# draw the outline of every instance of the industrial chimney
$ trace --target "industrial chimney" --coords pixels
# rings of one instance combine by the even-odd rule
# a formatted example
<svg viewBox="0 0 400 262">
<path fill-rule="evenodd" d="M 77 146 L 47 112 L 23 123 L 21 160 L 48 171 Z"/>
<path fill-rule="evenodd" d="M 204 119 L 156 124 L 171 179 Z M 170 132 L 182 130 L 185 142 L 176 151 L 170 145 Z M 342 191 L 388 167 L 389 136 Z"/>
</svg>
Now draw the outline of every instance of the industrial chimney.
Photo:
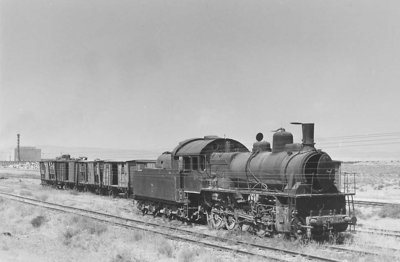
<svg viewBox="0 0 400 262">
<path fill-rule="evenodd" d="M 20 134 L 17 134 L 17 151 L 18 157 L 17 158 L 19 162 L 21 161 L 20 154 Z"/>
</svg>

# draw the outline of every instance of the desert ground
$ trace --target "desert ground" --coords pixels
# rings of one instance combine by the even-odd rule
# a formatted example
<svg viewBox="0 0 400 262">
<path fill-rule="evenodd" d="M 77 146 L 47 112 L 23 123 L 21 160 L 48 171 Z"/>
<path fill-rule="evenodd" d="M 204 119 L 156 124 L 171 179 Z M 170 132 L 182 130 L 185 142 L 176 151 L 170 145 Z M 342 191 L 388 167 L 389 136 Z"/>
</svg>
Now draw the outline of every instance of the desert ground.
<svg viewBox="0 0 400 262">
<path fill-rule="evenodd" d="M 256 257 L 247 257 L 233 253 L 204 247 L 179 241 L 175 241 L 150 233 L 123 229 L 110 225 L 97 222 L 74 215 L 68 215 L 7 200 L 0 197 L 0 261 L 165 261 L 257 261 Z M 128 217 L 139 218 L 151 221 L 157 220 L 161 223 L 171 223 L 160 218 L 144 217 L 136 211 L 132 200 L 95 195 L 90 193 L 56 189 L 40 185 L 39 173 L 36 166 L 0 167 L 0 190 L 33 198 Z M 356 199 L 391 202 L 400 202 L 400 162 L 357 162 L 343 164 L 341 172 L 356 172 Z M 400 230 L 400 209 L 391 207 L 355 207 L 359 223 L 366 226 L 384 229 Z M 356 233 L 346 233 L 343 246 L 361 248 L 368 246 L 376 252 L 380 252 L 379 261 L 393 261 L 393 256 L 399 257 L 399 251 L 390 253 L 377 247 L 400 249 L 398 239 L 389 237 Z M 230 232 L 225 230 L 215 231 L 211 233 L 254 242 L 265 243 L 293 250 L 305 251 L 312 254 L 320 254 L 326 252 L 322 243 L 311 243 L 305 244 L 286 240 L 282 238 L 260 238 L 244 232 Z M 335 258 L 345 261 L 376 261 L 377 257 L 338 254 Z M 206 226 L 195 225 L 191 228 L 200 232 L 211 231 Z M 307 261 L 299 257 L 294 257 L 292 261 Z"/>
</svg>

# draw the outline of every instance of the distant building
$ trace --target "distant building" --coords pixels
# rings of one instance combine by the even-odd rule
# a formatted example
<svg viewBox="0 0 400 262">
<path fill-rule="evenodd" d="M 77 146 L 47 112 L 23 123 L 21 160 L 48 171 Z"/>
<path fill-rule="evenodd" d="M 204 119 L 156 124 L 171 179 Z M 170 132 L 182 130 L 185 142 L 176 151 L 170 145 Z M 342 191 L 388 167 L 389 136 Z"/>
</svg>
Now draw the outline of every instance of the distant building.
<svg viewBox="0 0 400 262">
<path fill-rule="evenodd" d="M 23 161 L 40 161 L 41 159 L 41 149 L 40 149 L 33 147 L 20 147 L 20 160 Z M 14 161 L 18 161 L 18 148 L 15 148 L 14 151 Z"/>
</svg>

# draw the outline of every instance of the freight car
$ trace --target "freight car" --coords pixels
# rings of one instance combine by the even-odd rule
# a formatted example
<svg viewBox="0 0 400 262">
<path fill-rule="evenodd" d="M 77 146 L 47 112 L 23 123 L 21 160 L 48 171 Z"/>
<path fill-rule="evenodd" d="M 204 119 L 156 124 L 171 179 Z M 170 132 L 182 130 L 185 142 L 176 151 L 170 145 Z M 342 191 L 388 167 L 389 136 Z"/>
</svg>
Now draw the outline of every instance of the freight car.
<svg viewBox="0 0 400 262">
<path fill-rule="evenodd" d="M 71 158 L 70 155 L 63 155 L 54 159 L 44 159 L 40 161 L 41 184 L 55 186 L 59 188 L 94 192 L 98 194 L 115 196 L 119 195 L 123 195 L 127 197 L 132 194 L 131 187 L 131 180 L 134 171 L 139 170 L 145 167 L 155 167 L 155 160 L 131 160 L 127 161 L 119 160 L 103 160 L 97 159 L 93 160 L 89 160 L 85 157 L 75 158 Z"/>
<path fill-rule="evenodd" d="M 103 194 L 107 194 L 113 196 L 122 195 L 126 197 L 130 196 L 132 194 L 131 187 L 132 189 L 131 183 L 132 175 L 134 171 L 140 170 L 145 167 L 150 168 L 155 167 L 155 160 L 130 160 L 126 161 L 118 160 L 105 160 L 101 166 L 100 165 L 102 176 L 100 190 Z"/>
<path fill-rule="evenodd" d="M 184 140 L 171 152 L 165 152 L 157 159 L 156 168 L 146 168 L 134 172 L 131 186 L 138 208 L 145 214 L 161 215 L 186 221 L 195 221 L 208 223 L 215 228 L 225 227 L 230 230 L 237 228 L 254 232 L 260 235 L 273 235 L 277 233 L 283 233 L 294 238 L 331 237 L 357 223 L 354 214 L 353 197 L 355 193 L 355 184 L 354 177 L 342 177 L 347 175 L 340 172 L 340 162 L 332 160 L 328 154 L 314 147 L 314 124 L 294 123 L 302 125 L 303 137 L 302 143 L 293 143 L 293 135 L 281 128 L 274 133 L 272 144 L 262 140 L 264 136 L 259 132 L 251 152 L 242 144 L 236 140 L 212 136 Z"/>
</svg>

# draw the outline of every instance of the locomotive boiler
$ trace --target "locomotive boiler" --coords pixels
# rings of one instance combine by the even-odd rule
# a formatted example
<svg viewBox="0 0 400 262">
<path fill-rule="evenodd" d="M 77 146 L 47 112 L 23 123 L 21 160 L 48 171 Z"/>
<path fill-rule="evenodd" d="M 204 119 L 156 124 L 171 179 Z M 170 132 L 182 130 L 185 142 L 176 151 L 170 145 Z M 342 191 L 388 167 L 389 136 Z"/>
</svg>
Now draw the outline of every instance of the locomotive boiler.
<svg viewBox="0 0 400 262">
<path fill-rule="evenodd" d="M 236 140 L 211 136 L 186 140 L 182 142 L 171 152 L 165 152 L 157 160 L 156 168 L 148 168 L 135 172 L 133 176 L 133 192 L 139 208 L 143 213 L 162 214 L 171 218 L 176 218 L 186 221 L 205 221 L 215 228 L 220 228 L 249 230 L 260 235 L 271 235 L 281 233 L 298 238 L 317 236 L 333 236 L 355 224 L 353 200 L 354 191 L 350 191 L 354 183 L 349 184 L 349 178 L 343 179 L 340 169 L 340 162 L 332 160 L 328 154 L 314 147 L 314 124 L 293 123 L 302 125 L 303 136 L 302 143 L 293 143 L 293 135 L 282 128 L 275 131 L 271 144 L 263 140 L 263 135 L 259 132 L 251 152 L 242 144 Z"/>
</svg>

